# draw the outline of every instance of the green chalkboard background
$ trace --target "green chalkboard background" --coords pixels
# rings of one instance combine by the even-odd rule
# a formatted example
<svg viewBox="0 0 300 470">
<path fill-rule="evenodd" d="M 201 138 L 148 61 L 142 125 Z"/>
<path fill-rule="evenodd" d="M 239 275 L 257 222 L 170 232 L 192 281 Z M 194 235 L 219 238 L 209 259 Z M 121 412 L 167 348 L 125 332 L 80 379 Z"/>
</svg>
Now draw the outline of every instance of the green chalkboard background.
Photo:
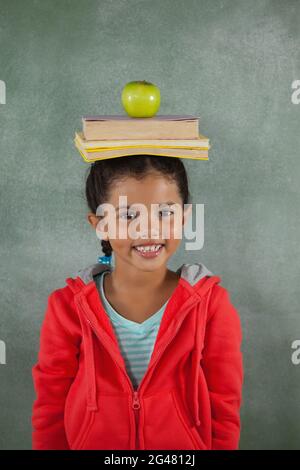
<svg viewBox="0 0 300 470">
<path fill-rule="evenodd" d="M 183 243 L 169 266 L 174 269 L 184 262 L 200 261 L 221 278 L 240 314 L 243 328 L 243 345 L 245 374 L 240 449 L 300 449 L 300 367 L 291 362 L 291 343 L 300 337 L 299 260 L 300 105 L 291 103 L 292 82 L 300 78 L 300 2 L 296 0 L 37 0 L 0 0 L 0 79 L 6 83 L 6 104 L 0 105 L 1 208 L 0 231 L 0 339 L 6 343 L 6 364 L 0 365 L 0 449 L 31 449 L 31 409 L 34 398 L 31 369 L 37 358 L 40 328 L 48 295 L 55 289 L 64 286 L 65 278 L 98 259 L 99 242 L 86 219 L 87 208 L 84 196 L 84 183 L 88 167 L 72 144 L 74 131 L 80 128 L 82 114 L 124 114 L 119 98 L 123 87 L 130 80 L 150 80 L 160 87 L 162 98 L 159 114 L 195 114 L 200 116 L 200 131 L 210 137 L 210 162 L 184 161 L 189 174 L 193 203 L 205 203 L 205 239 L 203 249 L 196 252 L 185 250 Z"/>
</svg>

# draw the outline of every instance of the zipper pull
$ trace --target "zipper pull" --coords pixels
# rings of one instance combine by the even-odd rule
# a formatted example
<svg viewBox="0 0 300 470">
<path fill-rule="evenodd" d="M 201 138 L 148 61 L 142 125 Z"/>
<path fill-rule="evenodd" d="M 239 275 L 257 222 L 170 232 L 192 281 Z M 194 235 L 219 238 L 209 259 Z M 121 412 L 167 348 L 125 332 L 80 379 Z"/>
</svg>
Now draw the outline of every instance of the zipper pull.
<svg viewBox="0 0 300 470">
<path fill-rule="evenodd" d="M 134 409 L 138 409 L 140 408 L 140 404 L 138 396 L 138 392 L 137 391 L 133 391 L 134 395 L 132 406 Z"/>
</svg>

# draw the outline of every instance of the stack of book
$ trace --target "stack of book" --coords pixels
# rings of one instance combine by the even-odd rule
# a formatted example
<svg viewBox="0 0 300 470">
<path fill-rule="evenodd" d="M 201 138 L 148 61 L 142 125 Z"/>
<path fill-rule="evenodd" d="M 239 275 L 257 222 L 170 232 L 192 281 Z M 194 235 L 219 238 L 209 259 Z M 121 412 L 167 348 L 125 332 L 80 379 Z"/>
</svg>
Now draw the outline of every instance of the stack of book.
<svg viewBox="0 0 300 470">
<path fill-rule="evenodd" d="M 210 148 L 209 139 L 203 135 L 199 133 L 199 117 L 190 115 L 156 115 L 150 118 L 134 118 L 124 115 L 101 115 L 97 116 L 82 116 L 83 130 L 75 133 L 74 144 L 85 161 L 90 163 L 99 160 L 120 157 L 130 155 L 154 155 L 203 160 L 208 160 L 208 152 Z"/>
</svg>

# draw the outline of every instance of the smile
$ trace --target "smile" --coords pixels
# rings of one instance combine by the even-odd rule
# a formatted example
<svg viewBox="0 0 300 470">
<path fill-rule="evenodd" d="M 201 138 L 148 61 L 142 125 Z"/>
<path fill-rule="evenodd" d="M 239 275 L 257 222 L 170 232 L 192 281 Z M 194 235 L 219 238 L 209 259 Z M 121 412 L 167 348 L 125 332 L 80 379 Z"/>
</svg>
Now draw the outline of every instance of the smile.
<svg viewBox="0 0 300 470">
<path fill-rule="evenodd" d="M 136 251 L 138 255 L 139 255 L 145 258 L 153 258 L 159 255 L 162 250 L 164 246 L 162 245 L 151 245 L 149 246 L 141 246 L 133 247 L 134 251 Z"/>
</svg>

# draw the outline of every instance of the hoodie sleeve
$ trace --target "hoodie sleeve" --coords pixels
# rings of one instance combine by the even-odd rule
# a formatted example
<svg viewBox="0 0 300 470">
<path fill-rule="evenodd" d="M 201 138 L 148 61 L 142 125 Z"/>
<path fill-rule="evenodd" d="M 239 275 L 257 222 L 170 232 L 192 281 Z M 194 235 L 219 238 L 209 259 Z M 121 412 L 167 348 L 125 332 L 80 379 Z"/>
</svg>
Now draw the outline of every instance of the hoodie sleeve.
<svg viewBox="0 0 300 470">
<path fill-rule="evenodd" d="M 241 321 L 237 310 L 232 304 L 227 290 L 223 286 L 218 286 L 221 292 L 214 297 L 212 293 L 208 314 L 202 359 L 202 368 L 207 381 L 211 404 L 212 426 L 212 450 L 238 450 L 241 424 L 240 419 L 240 409 L 242 397 L 243 373 L 243 361 L 241 349 L 242 335 Z"/>
<path fill-rule="evenodd" d="M 62 304 L 57 298 L 57 291 L 53 291 L 48 298 L 47 307 L 40 334 L 40 347 L 38 355 L 38 362 L 33 366 L 32 371 L 33 382 L 36 394 L 36 398 L 33 404 L 32 413 L 32 450 L 69 450 L 69 445 L 65 434 L 64 423 L 64 412 L 65 400 L 78 368 L 78 350 L 77 341 L 62 325 L 60 318 L 62 314 Z"/>
</svg>

